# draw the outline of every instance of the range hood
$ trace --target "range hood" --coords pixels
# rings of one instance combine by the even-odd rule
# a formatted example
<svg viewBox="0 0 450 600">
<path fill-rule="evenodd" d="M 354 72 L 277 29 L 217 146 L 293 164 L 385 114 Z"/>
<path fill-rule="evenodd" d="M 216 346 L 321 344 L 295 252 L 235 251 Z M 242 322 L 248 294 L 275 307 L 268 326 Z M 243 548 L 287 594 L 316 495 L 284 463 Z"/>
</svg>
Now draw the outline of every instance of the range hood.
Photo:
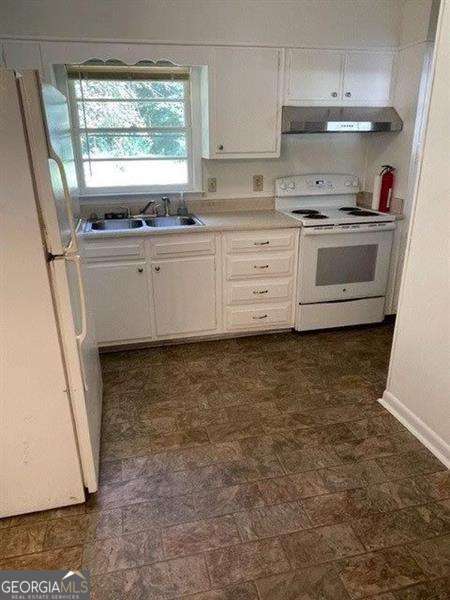
<svg viewBox="0 0 450 600">
<path fill-rule="evenodd" d="M 329 107 L 305 107 L 283 106 L 282 111 L 282 134 L 346 132 L 394 132 L 401 131 L 403 123 L 396 110 L 392 107 L 345 107 L 341 106 Z"/>
</svg>

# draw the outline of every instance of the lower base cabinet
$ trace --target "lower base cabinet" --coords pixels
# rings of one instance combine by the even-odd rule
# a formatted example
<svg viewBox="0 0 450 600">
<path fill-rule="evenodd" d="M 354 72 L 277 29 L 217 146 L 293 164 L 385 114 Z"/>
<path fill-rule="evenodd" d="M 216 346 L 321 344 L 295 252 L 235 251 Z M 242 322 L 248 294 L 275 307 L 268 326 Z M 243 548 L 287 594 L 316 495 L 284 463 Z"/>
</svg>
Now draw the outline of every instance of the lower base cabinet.
<svg viewBox="0 0 450 600">
<path fill-rule="evenodd" d="M 94 314 L 97 340 L 100 344 L 108 342 L 118 342 L 136 339 L 147 338 L 151 336 L 150 309 L 146 262 L 101 263 L 92 263 L 87 266 L 88 275 Z"/>
<path fill-rule="evenodd" d="M 181 334 L 188 335 L 194 333 L 213 331 L 217 328 L 216 305 L 216 256 L 211 256 L 192 257 L 167 259 L 152 263 L 152 281 L 156 332 L 157 336 L 171 336 Z"/>
<path fill-rule="evenodd" d="M 257 231 L 217 233 L 186 233 L 136 237 L 98 239 L 86 244 L 87 269 L 98 342 L 103 347 L 139 342 L 220 335 L 229 332 L 243 333 L 288 328 L 293 326 L 293 317 L 298 232 L 295 228 Z"/>
</svg>

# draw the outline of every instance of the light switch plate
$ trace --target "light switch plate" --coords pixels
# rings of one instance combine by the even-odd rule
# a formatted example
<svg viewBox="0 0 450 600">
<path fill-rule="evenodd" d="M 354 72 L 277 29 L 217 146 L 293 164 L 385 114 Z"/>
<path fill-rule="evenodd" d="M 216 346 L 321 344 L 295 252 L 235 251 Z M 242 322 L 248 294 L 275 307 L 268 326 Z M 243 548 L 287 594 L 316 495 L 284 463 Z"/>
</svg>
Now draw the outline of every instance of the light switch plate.
<svg viewBox="0 0 450 600">
<path fill-rule="evenodd" d="M 212 177 L 207 179 L 207 190 L 210 194 L 211 193 L 217 192 L 217 179 L 214 177 Z"/>
<path fill-rule="evenodd" d="M 255 192 L 259 192 L 263 191 L 264 185 L 264 179 L 263 175 L 254 175 L 253 178 L 253 191 Z"/>
</svg>

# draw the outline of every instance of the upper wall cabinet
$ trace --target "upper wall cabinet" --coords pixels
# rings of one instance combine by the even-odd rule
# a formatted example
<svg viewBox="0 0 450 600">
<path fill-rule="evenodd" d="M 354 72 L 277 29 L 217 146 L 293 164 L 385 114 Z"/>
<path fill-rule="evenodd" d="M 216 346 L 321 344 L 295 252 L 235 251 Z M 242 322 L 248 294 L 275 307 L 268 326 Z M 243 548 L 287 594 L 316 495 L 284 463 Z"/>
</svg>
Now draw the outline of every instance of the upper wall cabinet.
<svg viewBox="0 0 450 600">
<path fill-rule="evenodd" d="M 42 72 L 42 63 L 41 59 L 40 46 L 38 42 L 26 41 L 22 41 L 4 40 L 2 43 L 3 49 L 4 61 L 7 68 L 20 70 L 23 69 L 36 69 Z"/>
<path fill-rule="evenodd" d="M 207 158 L 263 158 L 278 157 L 280 150 L 280 131 L 281 79 L 282 50 L 271 48 L 245 48 L 221 47 L 214 49 L 212 63 L 208 78 L 202 83 L 208 86 L 207 95 L 203 89 L 203 97 L 207 96 L 208 101 L 203 104 L 203 116 L 204 134 L 203 155 Z"/>
<path fill-rule="evenodd" d="M 332 51 L 304 50 L 289 50 L 287 57 L 286 98 L 292 101 L 301 100 L 312 102 L 316 101 L 333 102 L 341 96 L 342 74 L 344 55 Z"/>
<path fill-rule="evenodd" d="M 390 100 L 390 93 L 394 59 L 394 53 L 368 52 L 351 52 L 346 55 L 346 59 L 343 82 L 343 98 L 352 102 L 377 105 L 384 104 L 388 104 Z"/>
<path fill-rule="evenodd" d="M 395 53 L 391 52 L 369 51 L 355 51 L 301 50 L 293 49 L 287 51 L 285 86 L 285 104 L 296 105 L 367 105 L 376 106 L 390 104 L 391 88 Z"/>
</svg>

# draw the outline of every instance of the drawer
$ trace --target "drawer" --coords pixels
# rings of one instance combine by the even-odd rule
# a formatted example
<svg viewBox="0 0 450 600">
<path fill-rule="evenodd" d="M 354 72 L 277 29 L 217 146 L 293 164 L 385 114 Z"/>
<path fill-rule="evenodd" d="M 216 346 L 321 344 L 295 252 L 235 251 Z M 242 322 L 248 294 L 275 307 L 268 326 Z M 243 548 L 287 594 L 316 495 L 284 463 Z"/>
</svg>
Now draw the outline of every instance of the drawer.
<svg viewBox="0 0 450 600">
<path fill-rule="evenodd" d="M 82 255 L 90 262 L 114 260 L 114 262 L 122 259 L 126 260 L 144 258 L 144 243 L 142 240 L 138 241 L 126 241 L 116 242 L 106 241 L 92 242 L 84 245 L 82 249 Z"/>
<path fill-rule="evenodd" d="M 264 329 L 276 327 L 288 327 L 292 326 L 292 303 L 267 305 L 250 306 L 226 307 L 226 326 L 227 330 L 243 330 Z"/>
<path fill-rule="evenodd" d="M 258 231 L 226 234 L 225 243 L 226 254 L 232 254 L 252 252 L 258 252 L 270 250 L 289 250 L 294 248 L 296 232 L 295 230 L 269 230 L 265 231 Z"/>
<path fill-rule="evenodd" d="M 257 255 L 241 257 L 242 256 L 228 256 L 226 259 L 226 275 L 228 280 L 243 278 L 260 278 L 270 276 L 287 276 L 293 274 L 294 256 L 291 254 L 283 254 L 281 255 L 273 255 L 261 256 Z"/>
<path fill-rule="evenodd" d="M 149 245 L 149 253 L 152 258 L 161 258 L 174 256 L 215 254 L 215 236 L 212 234 L 201 234 L 187 233 L 183 234 L 160 235 L 152 238 L 147 242 Z"/>
<path fill-rule="evenodd" d="M 288 279 L 262 280 L 257 280 L 250 282 L 232 282 L 227 285 L 225 289 L 225 301 L 227 305 L 249 303 L 280 302 L 284 301 L 289 302 L 292 300 L 293 286 L 293 278 Z"/>
</svg>

